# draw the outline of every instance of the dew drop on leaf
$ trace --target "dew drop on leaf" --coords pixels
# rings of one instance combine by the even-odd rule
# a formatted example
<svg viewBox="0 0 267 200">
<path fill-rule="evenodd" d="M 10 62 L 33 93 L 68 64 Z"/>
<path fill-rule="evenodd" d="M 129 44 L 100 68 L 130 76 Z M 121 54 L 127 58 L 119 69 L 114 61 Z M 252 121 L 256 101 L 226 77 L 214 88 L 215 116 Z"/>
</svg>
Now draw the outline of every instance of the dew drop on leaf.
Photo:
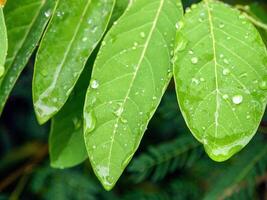
<svg viewBox="0 0 267 200">
<path fill-rule="evenodd" d="M 145 38 L 146 34 L 143 32 L 140 33 L 141 38 Z"/>
<path fill-rule="evenodd" d="M 44 13 L 47 18 L 51 16 L 51 10 L 47 10 L 49 11 L 45 11 L 45 13 Z"/>
<path fill-rule="evenodd" d="M 86 130 L 88 132 L 92 132 L 94 129 L 96 125 L 96 118 L 93 111 L 92 111 L 88 113 L 85 113 L 84 117 Z"/>
<path fill-rule="evenodd" d="M 197 57 L 193 57 L 191 60 L 192 64 L 197 64 L 198 62 L 198 58 Z"/>
<path fill-rule="evenodd" d="M 242 103 L 243 99 L 243 96 L 241 95 L 236 95 L 234 96 L 233 96 L 232 100 L 234 104 L 238 105 Z"/>
<path fill-rule="evenodd" d="M 97 89 L 99 86 L 99 84 L 97 80 L 92 80 L 90 86 L 92 87 L 90 88 Z"/>
<path fill-rule="evenodd" d="M 223 69 L 223 75 L 229 75 L 230 71 L 230 70 L 226 68 L 227 69 Z"/>
<path fill-rule="evenodd" d="M 259 84 L 260 89 L 266 90 L 267 88 L 267 82 L 265 81 L 260 82 L 260 86 Z"/>
</svg>

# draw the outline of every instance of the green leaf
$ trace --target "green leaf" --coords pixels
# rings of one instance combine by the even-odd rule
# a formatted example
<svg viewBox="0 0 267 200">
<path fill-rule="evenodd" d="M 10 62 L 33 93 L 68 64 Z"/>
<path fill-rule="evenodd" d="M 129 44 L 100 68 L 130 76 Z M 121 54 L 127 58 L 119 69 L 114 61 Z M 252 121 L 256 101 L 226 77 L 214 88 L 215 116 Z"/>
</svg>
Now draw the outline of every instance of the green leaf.
<svg viewBox="0 0 267 200">
<path fill-rule="evenodd" d="M 9 42 L 8 46 L 9 46 L 7 58 L 5 65 L 5 72 L 0 81 L 0 113 L 2 112 L 7 99 L 19 76 L 23 69 L 26 65 L 28 61 L 39 41 L 50 17 L 49 15 L 52 11 L 55 5 L 55 0 L 37 0 L 19 0 L 13 1 L 8 1 L 4 10 L 6 20 L 8 40 Z"/>
<path fill-rule="evenodd" d="M 90 59 L 79 79 L 73 91 L 65 105 L 62 108 L 52 119 L 50 136 L 49 141 L 49 152 L 51 162 L 51 166 L 57 168 L 62 168 L 71 167 L 76 165 L 84 161 L 88 157 L 87 152 L 85 146 L 83 134 L 83 109 L 86 92 L 86 89 L 89 83 L 92 66 L 94 59 Z M 95 59 L 95 56 L 91 57 Z"/>
<path fill-rule="evenodd" d="M 7 35 L 5 21 L 3 11 L 3 10 L 0 6 L 0 42 L 1 46 L 0 51 L 0 77 L 2 77 L 4 73 L 5 69 L 5 67 L 4 66 L 7 53 L 8 46 L 7 39 Z"/>
<path fill-rule="evenodd" d="M 43 39 L 39 48 L 36 60 L 33 82 L 33 98 L 36 115 L 39 122 L 41 125 L 47 121 L 60 110 L 67 100 L 69 95 L 73 89 L 85 65 L 88 58 L 96 46 L 106 30 L 115 2 L 115 0 L 103 0 L 99 1 L 95 0 L 90 1 L 86 0 L 82 0 L 78 1 L 74 0 L 67 0 L 69 1 L 60 0 Z"/>
<path fill-rule="evenodd" d="M 215 1 L 213 2 L 205 0 L 204 2 L 193 6 L 192 10 L 188 10 L 183 21 L 178 24 L 180 29 L 177 36 L 175 55 L 174 59 L 175 65 L 174 73 L 178 98 L 181 110 L 188 126 L 193 134 L 204 146 L 206 151 L 213 160 L 218 161 L 224 161 L 240 150 L 251 140 L 257 129 L 265 109 L 266 103 L 266 88 L 267 90 L 266 67 L 267 61 L 266 50 L 261 38 L 255 27 L 238 11 L 233 9 L 225 4 Z"/>
<path fill-rule="evenodd" d="M 113 187 L 132 157 L 138 147 L 150 119 L 154 113 L 169 82 L 172 75 L 171 68 L 171 52 L 176 31 L 175 24 L 182 15 L 182 10 L 181 3 L 174 0 L 159 0 L 149 1 L 137 0 L 131 2 L 123 16 L 114 25 L 103 41 L 102 46 L 100 50 L 93 70 L 91 82 L 87 94 L 84 111 L 85 125 L 85 136 L 86 146 L 93 169 L 105 188 L 109 190 Z"/>
</svg>

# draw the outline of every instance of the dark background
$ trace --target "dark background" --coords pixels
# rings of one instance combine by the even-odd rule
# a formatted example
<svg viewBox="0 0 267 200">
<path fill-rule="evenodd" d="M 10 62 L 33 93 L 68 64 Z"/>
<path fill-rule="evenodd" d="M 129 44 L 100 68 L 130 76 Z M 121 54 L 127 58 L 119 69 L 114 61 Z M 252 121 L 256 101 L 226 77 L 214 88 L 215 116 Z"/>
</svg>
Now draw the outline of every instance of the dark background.
<svg viewBox="0 0 267 200">
<path fill-rule="evenodd" d="M 223 163 L 215 163 L 206 156 L 201 146 L 197 145 L 193 148 L 182 153 L 180 147 L 176 142 L 181 137 L 188 137 L 194 140 L 186 126 L 178 108 L 173 83 L 171 83 L 155 115 L 151 121 L 139 149 L 130 165 L 126 170 L 114 189 L 110 192 L 105 192 L 95 177 L 88 161 L 74 168 L 61 170 L 49 167 L 48 143 L 47 145 L 50 124 L 39 126 L 34 115 L 31 94 L 31 83 L 32 79 L 34 55 L 33 55 L 10 96 L 0 120 L 0 199 L 54 199 L 58 200 L 73 199 L 148 199 L 202 199 L 205 195 L 213 190 L 217 183 L 224 179 L 229 182 L 223 188 L 221 185 L 220 199 L 267 199 L 267 160 L 262 157 L 248 173 L 243 174 L 241 181 L 230 180 L 226 175 L 228 171 L 232 171 L 232 178 L 240 174 L 233 169 L 236 165 L 241 165 L 240 169 L 244 169 L 250 162 L 248 155 L 259 142 L 267 145 L 267 115 L 263 120 L 256 136 L 248 147 L 228 161 Z M 261 20 L 267 22 L 267 4 L 266 0 L 256 1 L 233 1 L 225 1 L 234 4 L 252 5 L 251 12 Z M 142 161 L 141 156 L 148 152 L 150 148 L 166 151 L 166 155 L 159 155 L 149 154 L 155 162 L 151 166 Z M 184 5 L 188 6 L 197 1 L 189 0 L 184 0 Z M 169 167 L 174 161 L 179 163 L 173 170 Z M 267 41 L 266 31 L 260 30 L 265 41 Z M 139 171 L 132 166 L 139 165 Z"/>
</svg>

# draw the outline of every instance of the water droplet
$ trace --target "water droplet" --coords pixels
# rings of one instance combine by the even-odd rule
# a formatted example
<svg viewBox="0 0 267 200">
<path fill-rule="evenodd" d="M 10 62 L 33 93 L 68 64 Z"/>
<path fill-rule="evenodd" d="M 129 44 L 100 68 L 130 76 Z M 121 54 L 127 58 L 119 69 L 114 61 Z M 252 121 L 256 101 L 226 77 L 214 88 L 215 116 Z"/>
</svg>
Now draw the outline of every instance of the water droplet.
<svg viewBox="0 0 267 200">
<path fill-rule="evenodd" d="M 191 50 L 190 49 L 188 53 L 191 55 L 193 55 L 195 53 Z"/>
<path fill-rule="evenodd" d="M 90 86 L 92 87 L 90 88 L 97 89 L 99 86 L 99 84 L 97 80 L 92 80 Z"/>
<path fill-rule="evenodd" d="M 186 13 L 190 13 L 191 12 L 191 8 L 187 7 L 185 11 Z"/>
<path fill-rule="evenodd" d="M 116 116 L 120 116 L 122 113 L 124 109 L 122 109 L 124 108 L 120 106 L 117 110 L 114 111 L 114 113 Z"/>
<path fill-rule="evenodd" d="M 219 28 L 224 28 L 225 24 L 224 26 L 224 23 L 221 22 L 219 25 Z"/>
<path fill-rule="evenodd" d="M 196 84 L 197 86 L 199 84 L 199 80 L 195 78 L 192 78 L 192 83 Z"/>
<path fill-rule="evenodd" d="M 141 32 L 140 34 L 141 38 L 145 38 L 146 35 L 145 32 Z"/>
<path fill-rule="evenodd" d="M 233 96 L 232 100 L 234 104 L 239 105 L 237 104 L 241 104 L 243 100 L 243 96 L 241 95 L 237 95 Z"/>
<path fill-rule="evenodd" d="M 223 61 L 225 64 L 229 64 L 229 61 L 225 58 Z"/>
<path fill-rule="evenodd" d="M 96 118 L 93 112 L 94 111 L 92 111 L 88 113 L 86 112 L 85 111 L 84 117 L 86 129 L 87 132 L 92 132 L 94 129 L 96 125 Z"/>
<path fill-rule="evenodd" d="M 180 21 L 176 23 L 175 26 L 177 30 L 181 29 L 184 25 L 185 24 L 181 21 Z"/>
<path fill-rule="evenodd" d="M 227 69 L 223 69 L 223 75 L 229 75 L 230 71 L 230 70 L 226 68 Z"/>
<path fill-rule="evenodd" d="M 49 10 L 44 13 L 47 18 L 51 16 L 51 10 Z"/>
<path fill-rule="evenodd" d="M 2 77 L 4 75 L 5 71 L 5 67 L 1 65 L 0 66 L 0 77 Z"/>
<path fill-rule="evenodd" d="M 84 42 L 88 40 L 88 38 L 87 37 L 83 37 L 82 40 Z"/>
<path fill-rule="evenodd" d="M 267 82 L 266 81 L 262 81 L 262 83 L 261 81 L 259 85 L 260 89 L 266 90 L 267 88 Z"/>
<path fill-rule="evenodd" d="M 197 57 L 193 57 L 191 60 L 192 64 L 197 64 L 198 62 L 198 58 Z"/>
</svg>

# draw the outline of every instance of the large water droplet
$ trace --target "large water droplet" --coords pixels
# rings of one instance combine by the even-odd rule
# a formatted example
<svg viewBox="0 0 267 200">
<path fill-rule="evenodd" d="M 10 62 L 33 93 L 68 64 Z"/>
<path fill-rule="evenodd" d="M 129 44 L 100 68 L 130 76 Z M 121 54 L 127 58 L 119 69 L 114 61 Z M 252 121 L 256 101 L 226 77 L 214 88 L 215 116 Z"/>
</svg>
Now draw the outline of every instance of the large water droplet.
<svg viewBox="0 0 267 200">
<path fill-rule="evenodd" d="M 84 117 L 86 130 L 87 132 L 91 132 L 95 129 L 96 123 L 96 118 L 93 111 L 92 111 L 88 113 L 85 113 Z"/>
<path fill-rule="evenodd" d="M 241 95 L 236 95 L 234 96 L 233 96 L 232 100 L 234 104 L 238 105 L 242 103 L 243 101 L 243 96 Z"/>
</svg>

